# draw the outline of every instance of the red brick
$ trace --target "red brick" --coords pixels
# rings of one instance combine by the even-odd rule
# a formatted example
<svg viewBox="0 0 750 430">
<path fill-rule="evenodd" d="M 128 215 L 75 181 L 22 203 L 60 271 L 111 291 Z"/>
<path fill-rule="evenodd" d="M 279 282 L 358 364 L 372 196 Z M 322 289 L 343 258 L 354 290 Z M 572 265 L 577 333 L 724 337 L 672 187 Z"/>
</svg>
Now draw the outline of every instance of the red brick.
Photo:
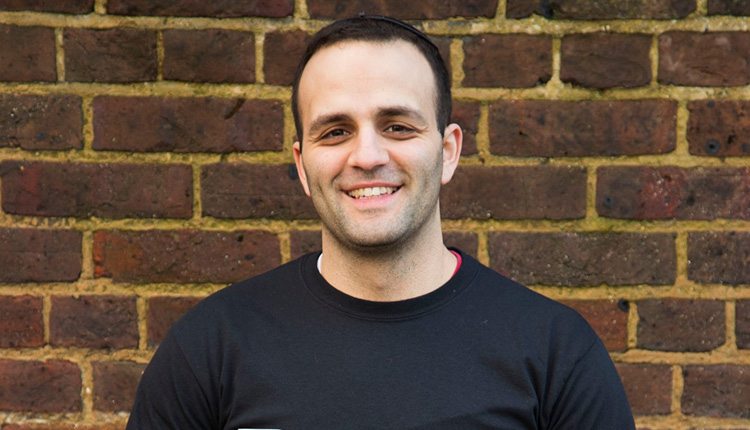
<svg viewBox="0 0 750 430">
<path fill-rule="evenodd" d="M 322 239 L 320 231 L 292 231 L 290 234 L 290 242 L 291 258 L 294 259 L 298 258 L 308 253 L 319 251 L 322 249 Z"/>
<path fill-rule="evenodd" d="M 724 344 L 725 340 L 725 306 L 723 301 L 715 300 L 654 299 L 646 299 L 638 302 L 639 320 L 637 330 L 637 346 L 644 349 L 664 351 L 678 351 L 699 352 L 710 351 Z"/>
<path fill-rule="evenodd" d="M 569 219 L 585 217 L 586 183 L 586 168 L 578 167 L 552 166 L 506 166 L 488 167 L 480 166 L 461 166 L 451 181 L 441 191 L 441 209 L 444 218 L 505 219 Z"/>
<path fill-rule="evenodd" d="M 510 100 L 491 103 L 489 119 L 490 151 L 497 155 L 554 157 L 563 156 L 599 156 L 657 154 L 671 152 L 675 147 L 675 136 L 677 104 L 672 101 L 660 100 L 606 101 L 589 101 Z"/>
<path fill-rule="evenodd" d="M 174 324 L 186 313 L 201 301 L 202 297 L 172 297 L 164 296 L 162 297 L 154 297 L 149 299 L 147 318 L 147 337 L 149 346 L 157 346 L 163 339 Z"/>
<path fill-rule="evenodd" d="M 461 153 L 462 156 L 468 156 L 477 154 L 476 137 L 479 127 L 480 104 L 470 102 L 452 101 L 452 111 L 451 122 L 455 122 L 461 126 L 463 133 L 463 145 Z"/>
<path fill-rule="evenodd" d="M 142 152 L 212 152 L 221 153 L 241 151 L 281 150 L 283 143 L 283 105 L 277 100 L 260 100 L 208 98 L 109 97 L 98 97 L 93 100 L 94 116 L 94 137 L 93 148 L 97 150 L 116 150 Z"/>
<path fill-rule="evenodd" d="M 138 334 L 136 301 L 135 297 L 115 296 L 100 296 L 63 297 L 53 296 L 50 314 L 50 344 L 54 346 L 92 348 L 135 348 L 138 344 Z"/>
<path fill-rule="evenodd" d="M 22 282 L 73 281 L 77 280 L 81 272 L 82 260 L 82 233 L 75 231 L 59 230 L 14 229 L 0 228 L 0 267 L 4 268 L 0 273 L 0 281 L 9 283 Z"/>
<path fill-rule="evenodd" d="M 129 412 L 133 405 L 138 384 L 142 374 L 146 366 L 142 364 L 130 362 L 92 362 L 93 372 L 93 383 L 94 387 L 93 394 L 94 410 L 109 412 Z"/>
<path fill-rule="evenodd" d="M 355 0 L 344 2 L 335 2 L 324 0 L 308 0 L 308 9 L 312 18 L 332 19 L 348 18 L 363 12 L 370 14 L 385 15 L 401 19 L 442 19 L 454 17 L 470 18 L 481 17 L 494 18 L 497 7 L 498 0 L 466 0 L 458 2 L 450 2 L 438 0 L 413 1 L 391 0 Z"/>
<path fill-rule="evenodd" d="M 636 219 L 676 219 L 711 220 L 719 218 L 740 219 L 750 220 L 750 168 L 701 168 L 689 169 L 667 166 L 662 167 L 628 166 L 602 167 L 597 170 L 597 210 L 600 216 L 615 218 Z"/>
<path fill-rule="evenodd" d="M 670 365 L 631 364 L 617 363 L 616 368 L 622 381 L 632 410 L 635 415 L 668 415 L 671 410 L 672 386 L 672 370 Z"/>
<path fill-rule="evenodd" d="M 81 97 L 70 95 L 56 95 L 42 96 L 14 94 L 0 95 L 0 147 L 18 147 L 28 150 L 50 150 L 81 149 L 83 145 L 82 129 L 83 123 L 81 101 Z"/>
<path fill-rule="evenodd" d="M 242 280 L 274 268 L 280 263 L 280 251 L 278 239 L 275 235 L 262 231 L 236 231 L 230 232 L 186 230 L 168 231 L 97 231 L 94 236 L 95 277 L 110 277 L 116 282 L 175 282 L 179 283 L 200 282 L 227 283 Z"/>
<path fill-rule="evenodd" d="M 635 87 L 648 85 L 651 80 L 651 66 L 649 56 L 652 36 L 643 34 L 626 34 L 594 33 L 592 34 L 577 34 L 566 36 L 562 39 L 561 48 L 561 62 L 560 79 L 564 82 L 568 82 L 586 87 L 601 89 L 616 87 Z"/>
<path fill-rule="evenodd" d="M 97 29 L 67 28 L 64 31 L 64 42 L 66 80 L 81 82 L 132 82 L 151 81 L 156 79 L 157 69 L 156 32 L 146 30 L 121 28 L 101 30 Z"/>
<path fill-rule="evenodd" d="M 627 350 L 627 334 L 628 306 L 627 301 L 601 300 L 566 300 L 562 302 L 574 309 L 584 317 L 603 341 L 608 351 L 614 352 Z"/>
<path fill-rule="evenodd" d="M 40 413 L 53 413 L 80 412 L 82 408 L 81 389 L 82 385 L 80 369 L 74 364 L 66 361 L 52 360 L 44 362 L 29 361 L 0 360 L 0 410 L 9 411 Z"/>
<path fill-rule="evenodd" d="M 294 10 L 294 0 L 257 1 L 253 0 L 215 0 L 211 1 L 199 0 L 108 0 L 108 13 L 122 15 L 188 16 L 229 17 L 266 17 L 277 18 L 291 16 Z"/>
<path fill-rule="evenodd" d="M 306 46 L 313 36 L 301 30 L 287 32 L 271 32 L 266 34 L 263 48 L 264 54 L 264 67 L 265 83 L 275 85 L 283 85 L 287 86 L 292 84 L 297 65 L 304 52 Z"/>
<path fill-rule="evenodd" d="M 0 81 L 44 81 L 51 82 L 56 80 L 55 38 L 53 29 L 42 27 L 23 27 L 0 25 Z"/>
<path fill-rule="evenodd" d="M 723 364 L 725 365 L 685 366 L 683 370 L 684 386 L 681 402 L 682 412 L 686 415 L 714 417 L 750 418 L 750 366 Z"/>
<path fill-rule="evenodd" d="M 0 348 L 18 348 L 39 347 L 43 345 L 44 327 L 42 311 L 42 300 L 40 297 L 24 296 L 15 297 L 11 296 L 0 296 Z"/>
<path fill-rule="evenodd" d="M 750 284 L 750 232 L 739 232 L 727 231 L 719 232 L 710 231 L 706 232 L 690 232 L 688 238 L 688 276 L 692 281 L 707 283 L 740 284 Z"/>
<path fill-rule="evenodd" d="M 571 19 L 590 20 L 613 19 L 667 19 L 684 18 L 696 9 L 696 0 L 638 0 L 625 2 L 618 0 L 600 0 L 596 1 L 584 0 L 507 0 L 506 13 L 507 18 L 525 18 L 535 13 L 549 19 Z"/>
<path fill-rule="evenodd" d="M 468 37 L 464 39 L 464 49 L 465 53 L 464 64 L 465 77 L 462 84 L 466 87 L 496 87 L 525 88 L 532 87 L 546 83 L 552 76 L 552 38 L 547 36 L 511 34 L 505 35 L 485 34 Z"/>
<path fill-rule="evenodd" d="M 701 33 L 676 31 L 662 34 L 659 38 L 659 69 L 658 74 L 660 83 L 687 86 L 742 86 L 750 83 L 750 33 L 744 32 L 723 32 Z"/>
<path fill-rule="evenodd" d="M 7 161 L 0 164 L 0 176 L 2 180 L 2 207 L 7 213 L 40 216 L 60 216 L 120 218 L 132 217 L 189 218 L 192 213 L 192 169 L 188 166 L 174 165 L 100 164 Z"/>
<path fill-rule="evenodd" d="M 736 312 L 736 329 L 735 329 L 737 341 L 737 347 L 741 349 L 750 349 L 750 300 L 738 300 L 736 303 L 735 314 Z"/>
<path fill-rule="evenodd" d="M 532 233 L 497 232 L 490 234 L 489 242 L 491 267 L 522 283 L 571 286 L 593 286 L 601 284 L 616 285 L 634 285 L 639 284 L 668 285 L 673 283 L 676 275 L 676 259 L 673 234 L 605 233 Z"/>
<path fill-rule="evenodd" d="M 687 138 L 689 143 L 690 153 L 695 155 L 725 157 L 730 156 L 750 156 L 750 102 L 733 100 L 721 101 L 707 100 L 709 101 L 695 101 L 687 103 L 690 114 L 688 122 Z"/>
<path fill-rule="evenodd" d="M 233 83 L 252 83 L 255 79 L 255 54 L 254 37 L 252 33 L 213 29 L 197 31 L 177 30 L 167 30 L 163 32 L 164 53 L 163 76 L 165 80 L 172 80 L 194 82 Z"/>
<path fill-rule="evenodd" d="M 478 242 L 478 238 L 475 233 L 452 231 L 443 231 L 443 241 L 446 247 L 454 247 L 459 249 L 476 258 L 477 256 Z"/>
<path fill-rule="evenodd" d="M 299 182 L 295 165 L 267 165 L 231 163 L 221 163 L 204 166 L 201 174 L 203 215 L 219 218 L 234 218 L 313 219 L 318 217 L 310 198 L 306 196 Z"/>
<path fill-rule="evenodd" d="M 94 0 L 0 0 L 0 10 L 17 11 L 55 12 L 59 13 L 80 14 L 93 12 Z"/>
<path fill-rule="evenodd" d="M 742 0 L 708 0 L 708 15 L 723 15 L 746 16 L 750 16 L 750 2 Z"/>
</svg>

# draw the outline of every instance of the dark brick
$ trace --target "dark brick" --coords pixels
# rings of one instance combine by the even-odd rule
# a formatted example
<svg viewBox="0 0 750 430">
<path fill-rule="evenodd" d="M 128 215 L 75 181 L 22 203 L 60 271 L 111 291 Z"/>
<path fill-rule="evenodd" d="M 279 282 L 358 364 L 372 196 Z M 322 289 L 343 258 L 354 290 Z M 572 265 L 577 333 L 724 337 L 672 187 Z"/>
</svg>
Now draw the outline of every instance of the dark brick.
<svg viewBox="0 0 750 430">
<path fill-rule="evenodd" d="M 24 296 L 15 297 L 11 296 L 0 296 L 0 348 L 18 348 L 39 347 L 43 345 L 44 327 L 42 311 L 42 300 L 40 297 Z"/>
<path fill-rule="evenodd" d="M 136 297 L 118 296 L 100 296 L 63 297 L 53 296 L 50 314 L 50 344 L 54 346 L 92 348 L 135 348 L 138 344 L 138 331 L 136 301 Z"/>
<path fill-rule="evenodd" d="M 80 96 L 63 95 L 37 96 L 33 95 L 8 94 L 0 96 L 0 147 L 18 147 L 28 150 L 50 150 L 81 149 L 83 145 L 82 128 L 83 124 L 81 100 Z"/>
<path fill-rule="evenodd" d="M 101 30 L 97 29 L 68 28 L 64 30 L 64 42 L 66 80 L 82 82 L 138 82 L 155 80 L 157 76 L 156 32 L 146 30 L 121 28 Z"/>
<path fill-rule="evenodd" d="M 2 180 L 2 207 L 7 213 L 40 216 L 60 216 L 120 218 L 133 217 L 188 218 L 192 215 L 192 171 L 189 166 L 175 165 L 100 164 L 6 161 L 0 164 L 0 176 Z"/>
<path fill-rule="evenodd" d="M 445 246 L 457 248 L 476 258 L 477 257 L 478 243 L 478 238 L 475 233 L 452 231 L 443 231 L 443 241 Z"/>
<path fill-rule="evenodd" d="M 22 282 L 73 281 L 77 280 L 81 272 L 82 260 L 82 234 L 76 231 L 58 230 L 14 229 L 0 228 L 0 267 L 4 268 L 0 273 L 0 281 L 9 283 Z"/>
<path fill-rule="evenodd" d="M 587 101 L 509 100 L 490 103 L 489 123 L 490 151 L 497 155 L 554 157 L 565 156 L 600 156 L 654 154 L 668 153 L 675 148 L 676 102 L 664 100 L 600 101 Z"/>
<path fill-rule="evenodd" d="M 92 362 L 93 372 L 93 383 L 94 387 L 93 394 L 94 410 L 109 412 L 129 412 L 133 405 L 138 384 L 142 374 L 146 366 L 142 364 L 130 362 Z"/>
<path fill-rule="evenodd" d="M 275 235 L 262 231 L 237 231 L 229 232 L 188 230 L 166 231 L 97 231 L 94 236 L 95 277 L 110 277 L 116 282 L 175 282 L 179 283 L 200 282 L 226 283 L 239 281 L 272 269 L 280 263 L 280 251 L 278 239 Z"/>
<path fill-rule="evenodd" d="M 294 259 L 298 258 L 308 253 L 319 251 L 322 249 L 322 237 L 320 231 L 292 231 L 290 234 L 290 244 L 291 258 Z"/>
<path fill-rule="evenodd" d="M 725 321 L 724 302 L 717 300 L 650 299 L 646 299 L 638 302 L 639 320 L 637 330 L 637 346 L 644 349 L 664 351 L 677 351 L 700 352 L 712 350 L 725 343 Z"/>
<path fill-rule="evenodd" d="M 166 30 L 163 34 L 164 51 L 163 76 L 165 80 L 172 80 L 194 82 L 230 83 L 252 83 L 255 79 L 255 54 L 254 37 L 252 33 L 213 29 L 199 31 L 177 30 Z"/>
<path fill-rule="evenodd" d="M 552 76 L 552 38 L 548 36 L 527 35 L 511 34 L 507 35 L 485 34 L 468 37 L 464 39 L 464 49 L 465 53 L 464 66 L 465 77 L 462 84 L 466 87 L 496 87 L 525 88 L 532 87 L 546 83 Z"/>
<path fill-rule="evenodd" d="M 688 278 L 694 281 L 706 283 L 739 284 L 750 284 L 750 232 L 735 232 L 731 231 L 717 232 L 690 232 L 688 238 Z"/>
<path fill-rule="evenodd" d="M 746 0 L 708 0 L 708 15 L 723 15 L 746 16 L 750 16 L 750 3 Z"/>
<path fill-rule="evenodd" d="M 99 150 L 117 150 L 143 152 L 217 152 L 222 153 L 240 151 L 281 150 L 283 143 L 283 105 L 277 100 L 260 100 L 209 98 L 102 97 L 94 98 L 94 137 L 93 148 Z"/>
<path fill-rule="evenodd" d="M 602 167 L 597 170 L 597 210 L 600 216 L 615 218 L 636 219 L 678 219 L 711 220 L 719 218 L 742 219 L 750 220 L 750 189 L 747 185 L 750 181 L 750 168 L 703 168 L 687 169 L 676 167 L 617 166 L 619 167 Z"/>
<path fill-rule="evenodd" d="M 0 81 L 44 81 L 51 82 L 56 80 L 55 38 L 53 29 L 42 27 L 20 27 L 4 25 L 0 25 Z"/>
<path fill-rule="evenodd" d="M 96 425 L 70 424 L 66 425 L 64 424 L 52 424 L 33 423 L 29 424 L 0 424 L 0 429 L 5 430 L 122 430 L 122 424 L 100 424 Z"/>
<path fill-rule="evenodd" d="M 740 32 L 723 32 L 701 33 L 676 31 L 662 34 L 659 38 L 659 64 L 658 79 L 660 83 L 687 86 L 743 86 L 750 83 L 750 33 Z"/>
<path fill-rule="evenodd" d="M 201 173 L 203 215 L 219 218 L 232 218 L 315 219 L 317 214 L 310 198 L 306 196 L 298 179 L 294 165 L 270 165 L 227 163 L 220 163 L 204 166 Z"/>
<path fill-rule="evenodd" d="M 461 166 L 451 181 L 441 191 L 441 209 L 444 218 L 505 219 L 569 219 L 585 217 L 586 183 L 586 168 L 578 167 L 552 166 L 499 166 L 495 167 L 473 166 Z"/>
<path fill-rule="evenodd" d="M 626 301 L 620 302 L 612 300 L 566 300 L 561 302 L 574 309 L 584 317 L 603 341 L 608 351 L 614 352 L 627 350 L 627 332 L 628 310 Z"/>
<path fill-rule="evenodd" d="M 81 389 L 82 385 L 80 369 L 74 364 L 66 361 L 52 360 L 44 362 L 30 361 L 0 360 L 0 410 L 33 413 L 53 413 L 80 412 L 82 408 Z"/>
<path fill-rule="evenodd" d="M 596 1 L 584 0 L 507 0 L 506 17 L 518 19 L 527 17 L 535 13 L 549 19 L 571 19 L 590 20 L 613 19 L 667 19 L 684 18 L 696 9 L 696 0 L 636 0 L 624 2 L 619 0 L 600 0 Z"/>
<path fill-rule="evenodd" d="M 690 114 L 688 122 L 687 139 L 689 143 L 690 153 L 695 155 L 725 157 L 730 156 L 750 156 L 750 114 L 750 102 L 733 100 L 721 101 L 708 100 L 710 101 L 695 101 L 687 103 Z"/>
<path fill-rule="evenodd" d="M 610 285 L 633 285 L 637 284 L 668 285 L 674 282 L 676 274 L 675 236 L 671 234 L 607 233 L 532 233 L 499 232 L 489 234 L 491 268 L 505 274 L 522 283 L 573 286 L 592 286 L 604 283 Z"/>
<path fill-rule="evenodd" d="M 623 34 L 595 33 L 593 34 L 577 34 L 566 36 L 562 39 L 561 48 L 561 62 L 560 79 L 564 82 L 600 89 L 616 87 L 635 87 L 648 85 L 651 80 L 651 67 L 649 55 L 651 43 L 651 36 L 642 34 Z"/>
<path fill-rule="evenodd" d="M 335 2 L 324 0 L 308 0 L 308 9 L 312 18 L 332 19 L 348 18 L 363 12 L 370 14 L 385 15 L 401 19 L 442 19 L 454 17 L 470 18 L 481 17 L 491 18 L 495 16 L 498 0 L 466 0 L 458 2 L 453 2 L 438 0 L 413 1 L 391 0 L 355 0 L 344 2 Z"/>
<path fill-rule="evenodd" d="M 632 410 L 635 415 L 668 415 L 671 410 L 672 386 L 672 370 L 670 365 L 631 364 L 617 363 L 616 368 L 622 381 Z"/>
<path fill-rule="evenodd" d="M 463 147 L 461 153 L 462 156 L 468 156 L 477 154 L 476 137 L 479 126 L 480 104 L 469 102 L 453 101 L 452 105 L 453 107 L 452 112 L 451 121 L 460 125 L 463 131 Z"/>
<path fill-rule="evenodd" d="M 306 46 L 312 37 L 311 35 L 301 30 L 287 32 L 271 32 L 266 34 L 263 48 L 264 54 L 264 67 L 265 83 L 275 85 L 285 85 L 287 86 L 292 84 L 297 65 L 304 52 Z"/>
<path fill-rule="evenodd" d="M 188 16 L 229 17 L 268 17 L 277 18 L 291 16 L 294 10 L 294 0 L 259 1 L 255 0 L 215 0 L 211 1 L 199 0 L 108 0 L 108 13 L 122 15 Z"/>
<path fill-rule="evenodd" d="M 736 329 L 737 347 L 741 349 L 750 349 L 750 300 L 738 300 L 736 303 L 735 314 L 736 312 Z"/>
<path fill-rule="evenodd" d="M 163 339 L 174 324 L 186 313 L 203 299 L 200 297 L 173 297 L 164 296 L 160 297 L 154 297 L 149 299 L 147 318 L 147 331 L 148 345 L 153 347 L 158 345 Z"/>
<path fill-rule="evenodd" d="M 52 12 L 60 13 L 79 14 L 93 12 L 94 0 L 0 0 L 0 10 L 17 11 Z"/>
<path fill-rule="evenodd" d="M 717 417 L 750 418 L 750 367 L 741 365 L 726 364 L 722 365 L 701 365 L 685 366 L 683 370 L 684 386 L 681 407 L 683 414 L 690 415 Z"/>
</svg>

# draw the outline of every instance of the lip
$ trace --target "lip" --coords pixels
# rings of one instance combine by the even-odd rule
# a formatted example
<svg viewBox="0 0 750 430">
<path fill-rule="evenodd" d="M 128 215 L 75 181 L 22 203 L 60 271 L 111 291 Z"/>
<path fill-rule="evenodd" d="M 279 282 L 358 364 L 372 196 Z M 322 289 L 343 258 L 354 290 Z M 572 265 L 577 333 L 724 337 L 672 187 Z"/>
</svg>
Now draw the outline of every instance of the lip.
<svg viewBox="0 0 750 430">
<path fill-rule="evenodd" d="M 380 182 L 371 182 L 373 183 L 368 183 L 356 184 L 356 185 L 343 188 L 342 189 L 343 192 L 347 193 L 357 189 L 368 188 L 378 187 L 399 188 L 402 186 L 397 184 L 392 183 Z"/>
</svg>

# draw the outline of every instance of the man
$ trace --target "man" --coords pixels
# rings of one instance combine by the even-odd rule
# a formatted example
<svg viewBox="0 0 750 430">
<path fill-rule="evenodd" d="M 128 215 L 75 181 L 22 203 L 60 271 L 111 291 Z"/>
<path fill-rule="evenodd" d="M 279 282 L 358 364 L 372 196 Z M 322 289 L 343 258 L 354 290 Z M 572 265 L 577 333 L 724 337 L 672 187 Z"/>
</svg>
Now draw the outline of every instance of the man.
<svg viewBox="0 0 750 430">
<path fill-rule="evenodd" d="M 311 197 L 323 223 L 322 253 L 310 254 L 272 271 L 227 288 L 206 299 L 177 324 L 162 343 L 144 375 L 127 428 L 134 429 L 634 429 L 633 420 L 619 378 L 600 340 L 578 314 L 497 274 L 458 250 L 448 250 L 442 243 L 439 206 L 439 188 L 450 180 L 458 164 L 462 141 L 460 126 L 450 123 L 450 80 L 436 48 L 424 35 L 404 23 L 383 17 L 362 16 L 332 24 L 315 35 L 297 71 L 293 94 L 293 107 L 299 140 L 294 145 L 294 158 L 304 190 Z"/>
</svg>

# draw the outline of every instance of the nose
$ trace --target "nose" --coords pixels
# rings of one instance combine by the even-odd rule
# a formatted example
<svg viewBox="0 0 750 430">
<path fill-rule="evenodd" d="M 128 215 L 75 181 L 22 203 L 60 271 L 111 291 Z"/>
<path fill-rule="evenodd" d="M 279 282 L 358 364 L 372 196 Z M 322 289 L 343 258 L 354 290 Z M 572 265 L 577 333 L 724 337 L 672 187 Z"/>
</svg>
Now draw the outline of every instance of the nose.
<svg viewBox="0 0 750 430">
<path fill-rule="evenodd" d="M 349 166 L 360 168 L 364 170 L 372 170 L 380 166 L 387 164 L 389 160 L 389 154 L 387 150 L 383 145 L 383 139 L 376 131 L 369 129 L 361 129 L 357 134 L 356 138 L 351 141 L 353 146 L 348 161 Z"/>
</svg>

